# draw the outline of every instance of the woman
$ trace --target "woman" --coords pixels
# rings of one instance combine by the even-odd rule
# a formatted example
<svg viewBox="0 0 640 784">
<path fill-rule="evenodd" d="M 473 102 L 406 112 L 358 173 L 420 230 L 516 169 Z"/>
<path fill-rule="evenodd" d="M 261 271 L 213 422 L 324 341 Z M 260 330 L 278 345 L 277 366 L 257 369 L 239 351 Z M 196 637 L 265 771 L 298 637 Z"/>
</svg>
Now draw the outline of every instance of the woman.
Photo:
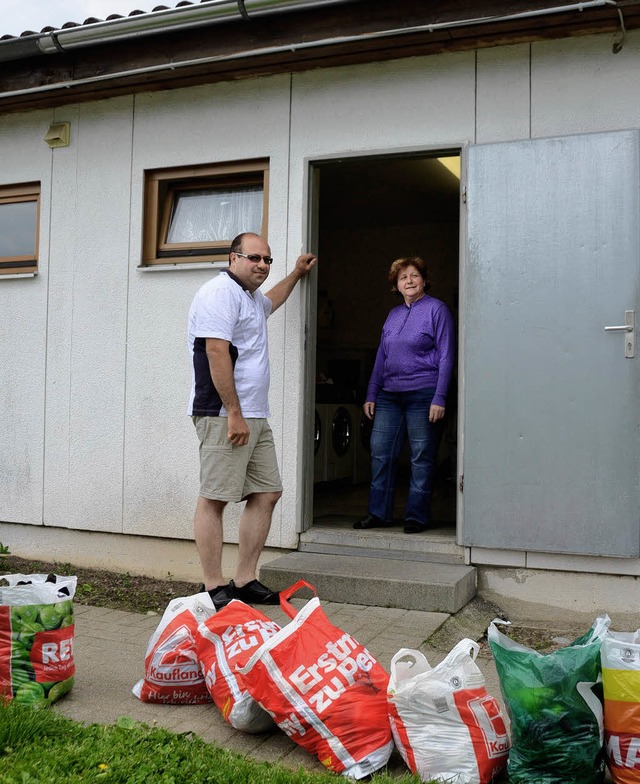
<svg viewBox="0 0 640 784">
<path fill-rule="evenodd" d="M 404 533 L 420 533 L 430 526 L 431 491 L 447 394 L 454 366 L 455 348 L 454 322 L 451 313 L 443 302 L 427 294 L 430 287 L 425 263 L 419 256 L 394 260 L 388 275 L 392 288 L 403 297 L 404 303 L 392 309 L 385 322 L 363 409 L 366 416 L 374 421 L 370 443 L 372 475 L 369 500 L 369 513 L 353 525 L 354 529 L 367 529 L 392 525 L 397 461 L 406 436 L 410 447 L 411 471 L 408 497 L 404 517 Z"/>
</svg>

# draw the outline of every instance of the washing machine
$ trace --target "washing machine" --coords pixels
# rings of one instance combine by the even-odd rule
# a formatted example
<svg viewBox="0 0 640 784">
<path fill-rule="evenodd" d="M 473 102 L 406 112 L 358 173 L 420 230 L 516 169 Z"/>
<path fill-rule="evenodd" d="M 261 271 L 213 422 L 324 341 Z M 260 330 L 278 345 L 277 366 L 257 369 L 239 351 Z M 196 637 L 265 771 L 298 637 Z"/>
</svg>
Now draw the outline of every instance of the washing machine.
<svg viewBox="0 0 640 784">
<path fill-rule="evenodd" d="M 368 419 L 361 408 L 357 408 L 357 431 L 355 439 L 354 458 L 353 483 L 356 484 L 369 483 L 371 479 L 371 463 L 370 444 L 371 432 L 373 424 L 372 420 Z"/>
<path fill-rule="evenodd" d="M 326 464 L 325 481 L 332 481 L 340 479 L 352 479 L 353 474 L 356 437 L 355 427 L 357 422 L 354 416 L 354 405 L 342 403 L 329 403 L 317 408 L 325 408 L 326 422 Z"/>
</svg>

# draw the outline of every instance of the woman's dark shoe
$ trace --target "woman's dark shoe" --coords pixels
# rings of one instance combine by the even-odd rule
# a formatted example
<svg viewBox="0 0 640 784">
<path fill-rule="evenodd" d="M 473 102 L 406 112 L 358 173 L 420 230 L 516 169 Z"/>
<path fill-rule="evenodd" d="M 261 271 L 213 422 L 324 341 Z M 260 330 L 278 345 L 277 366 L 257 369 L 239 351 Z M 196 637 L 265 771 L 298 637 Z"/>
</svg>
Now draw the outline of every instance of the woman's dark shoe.
<svg viewBox="0 0 640 784">
<path fill-rule="evenodd" d="M 353 524 L 353 528 L 359 530 L 381 527 L 389 527 L 393 525 L 393 523 L 385 521 L 373 515 L 369 514 L 364 517 Z"/>
<path fill-rule="evenodd" d="M 428 523 L 424 524 L 411 520 L 406 520 L 404 527 L 404 533 L 412 534 L 415 533 L 420 533 L 428 530 L 430 526 Z"/>
</svg>

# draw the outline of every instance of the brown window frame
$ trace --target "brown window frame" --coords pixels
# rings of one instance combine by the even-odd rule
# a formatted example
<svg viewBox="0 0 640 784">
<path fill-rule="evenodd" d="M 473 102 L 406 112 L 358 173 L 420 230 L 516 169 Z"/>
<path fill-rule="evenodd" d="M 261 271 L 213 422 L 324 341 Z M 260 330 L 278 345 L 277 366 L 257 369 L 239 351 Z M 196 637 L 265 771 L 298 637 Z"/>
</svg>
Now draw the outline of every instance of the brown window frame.
<svg viewBox="0 0 640 784">
<path fill-rule="evenodd" d="M 34 230 L 34 253 L 14 256 L 0 256 L 0 277 L 8 275 L 25 274 L 36 274 L 38 269 L 39 247 L 40 209 L 41 186 L 39 182 L 26 183 L 10 185 L 0 185 L 0 205 L 28 202 L 36 202 L 36 212 Z"/>
<path fill-rule="evenodd" d="M 260 185 L 263 190 L 263 205 L 260 235 L 266 239 L 268 234 L 269 161 L 263 159 L 219 164 L 208 164 L 150 170 L 145 171 L 142 252 L 141 266 L 188 264 L 203 262 L 227 261 L 233 236 L 221 241 L 183 243 L 168 243 L 166 239 L 169 229 L 176 193 L 218 187 L 222 188 L 243 185 Z"/>
</svg>

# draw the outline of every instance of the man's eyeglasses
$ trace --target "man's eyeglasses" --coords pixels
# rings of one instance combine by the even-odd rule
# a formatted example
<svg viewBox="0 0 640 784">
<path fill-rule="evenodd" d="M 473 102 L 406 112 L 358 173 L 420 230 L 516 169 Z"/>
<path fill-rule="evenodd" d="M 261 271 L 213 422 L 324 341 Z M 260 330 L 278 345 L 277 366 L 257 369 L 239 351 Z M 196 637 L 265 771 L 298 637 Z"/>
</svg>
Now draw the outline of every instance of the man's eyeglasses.
<svg viewBox="0 0 640 784">
<path fill-rule="evenodd" d="M 236 251 L 235 254 L 245 258 L 253 263 L 258 263 L 261 261 L 268 265 L 271 265 L 273 261 L 273 258 L 269 256 L 261 256 L 258 254 L 246 254 Z"/>
</svg>

